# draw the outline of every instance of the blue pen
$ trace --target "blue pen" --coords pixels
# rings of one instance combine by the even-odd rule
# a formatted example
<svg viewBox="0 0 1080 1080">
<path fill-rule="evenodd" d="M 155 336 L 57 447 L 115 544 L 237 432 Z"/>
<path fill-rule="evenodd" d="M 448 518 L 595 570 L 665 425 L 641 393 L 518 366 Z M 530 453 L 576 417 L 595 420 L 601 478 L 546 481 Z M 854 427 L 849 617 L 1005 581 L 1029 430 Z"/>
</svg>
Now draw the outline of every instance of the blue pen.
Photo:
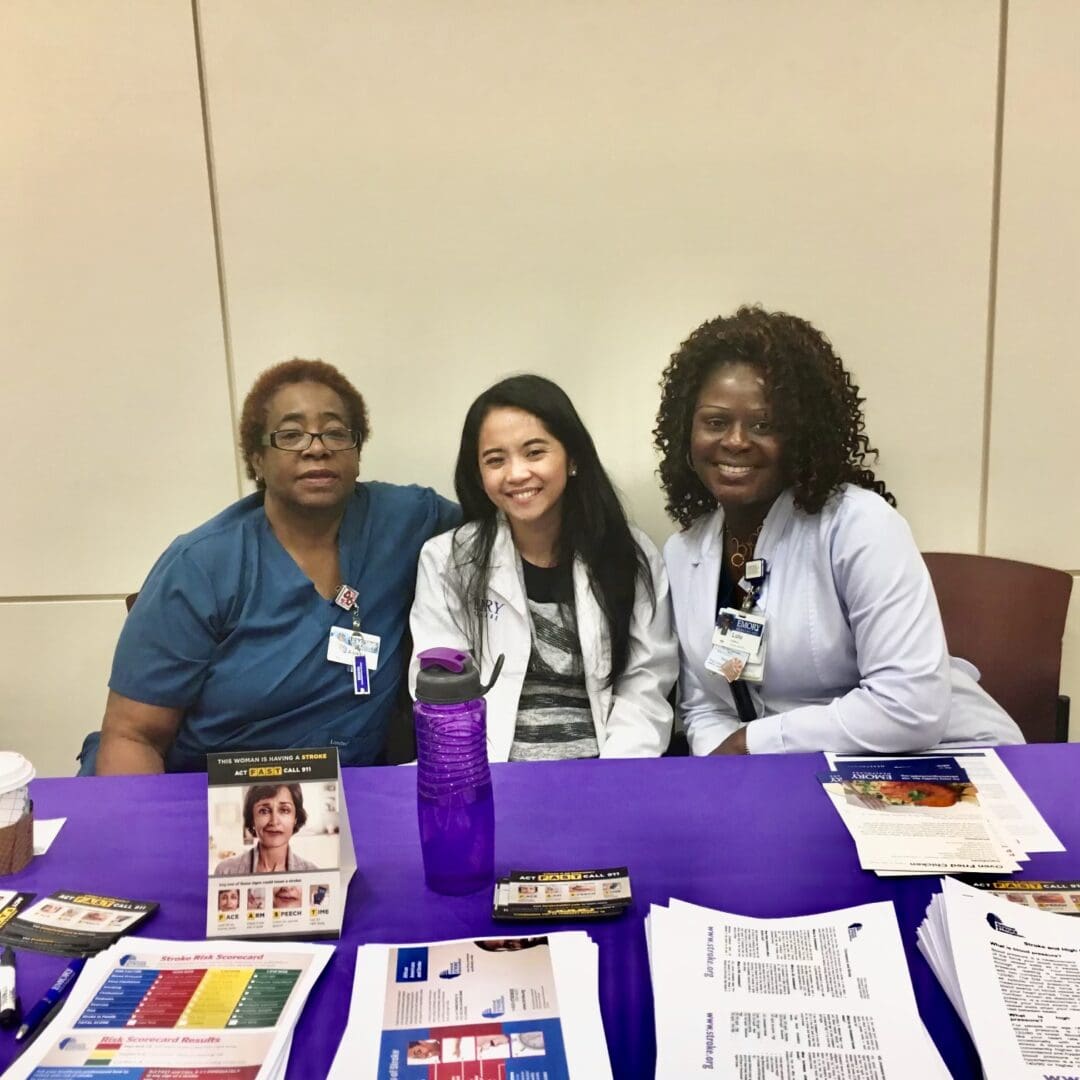
<svg viewBox="0 0 1080 1080">
<path fill-rule="evenodd" d="M 65 994 L 85 964 L 85 958 L 72 959 L 56 981 L 26 1015 L 22 1024 L 18 1029 L 15 1036 L 16 1041 L 21 1041 L 33 1030 Z"/>
</svg>

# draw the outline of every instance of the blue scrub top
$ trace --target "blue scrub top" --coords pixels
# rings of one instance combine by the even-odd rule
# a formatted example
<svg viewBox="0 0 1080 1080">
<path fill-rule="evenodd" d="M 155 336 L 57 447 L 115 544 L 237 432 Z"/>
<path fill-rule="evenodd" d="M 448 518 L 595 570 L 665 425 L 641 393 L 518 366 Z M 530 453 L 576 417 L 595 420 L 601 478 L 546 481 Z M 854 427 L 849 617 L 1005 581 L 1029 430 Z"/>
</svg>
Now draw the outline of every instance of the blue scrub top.
<svg viewBox="0 0 1080 1080">
<path fill-rule="evenodd" d="M 380 753 L 409 657 L 403 653 L 421 545 L 460 522 L 459 508 L 427 487 L 359 482 L 347 505 L 339 533 L 340 564 L 345 583 L 358 590 L 362 630 L 381 637 L 381 649 L 369 696 L 354 695 L 351 667 L 326 660 L 330 626 L 352 627 L 351 615 L 320 594 L 276 538 L 264 513 L 262 492 L 240 500 L 197 529 L 175 540 L 154 565 L 122 629 L 109 682 L 111 690 L 145 704 L 184 709 L 184 716 L 166 760 L 166 771 L 204 770 L 206 752 L 312 746 L 337 746 L 344 765 L 371 764 Z"/>
</svg>

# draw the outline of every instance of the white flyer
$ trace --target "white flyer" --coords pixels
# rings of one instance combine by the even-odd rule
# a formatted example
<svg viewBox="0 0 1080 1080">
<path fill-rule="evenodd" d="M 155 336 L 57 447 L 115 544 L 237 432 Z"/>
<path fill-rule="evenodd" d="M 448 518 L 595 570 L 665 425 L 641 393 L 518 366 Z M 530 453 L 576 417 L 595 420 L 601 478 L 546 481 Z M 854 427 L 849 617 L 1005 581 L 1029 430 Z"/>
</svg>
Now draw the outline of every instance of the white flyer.
<svg viewBox="0 0 1080 1080">
<path fill-rule="evenodd" d="M 1060 918 L 1056 914 L 1009 903 L 1006 899 L 946 877 L 941 894 L 935 896 L 918 936 L 920 947 L 967 1026 L 978 1051 L 986 1080 L 1044 1080 L 1080 1076 L 1080 921 Z"/>
<path fill-rule="evenodd" d="M 5 1072 L 5 1080 L 55 1080 L 89 1074 L 104 1080 L 153 1075 L 161 1080 L 218 1080 L 225 1075 L 240 1080 L 273 1080 L 284 1073 L 294 1028 L 310 992 L 333 951 L 333 946 L 290 943 L 183 942 L 132 938 L 121 941 L 87 962 L 60 1012 L 39 1039 Z"/>
<path fill-rule="evenodd" d="M 948 1073 L 919 1018 L 893 906 L 884 902 L 803 917 L 760 919 L 719 912 L 672 900 L 669 909 L 654 905 L 647 917 L 657 1032 L 657 1080 L 690 1080 L 694 1077 L 871 1077 L 877 1080 L 948 1077 Z"/>
<path fill-rule="evenodd" d="M 597 947 L 585 932 L 573 931 L 539 936 L 455 940 L 415 945 L 368 945 L 359 947 L 349 1018 L 330 1073 L 330 1080 L 352 1080 L 360 1075 L 375 1080 L 405 1080 L 409 1077 L 478 1077 L 502 1080 L 612 1080 L 599 1005 Z"/>
</svg>

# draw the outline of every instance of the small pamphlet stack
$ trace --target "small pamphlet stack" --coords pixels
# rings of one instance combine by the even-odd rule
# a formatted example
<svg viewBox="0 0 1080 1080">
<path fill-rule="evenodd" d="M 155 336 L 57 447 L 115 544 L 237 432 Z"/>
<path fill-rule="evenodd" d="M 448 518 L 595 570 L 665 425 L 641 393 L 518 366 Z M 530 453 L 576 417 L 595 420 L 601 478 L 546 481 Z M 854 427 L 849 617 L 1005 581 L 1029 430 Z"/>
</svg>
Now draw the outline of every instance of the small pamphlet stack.
<svg viewBox="0 0 1080 1080">
<path fill-rule="evenodd" d="M 57 890 L 35 904 L 33 893 L 0 893 L 0 944 L 70 957 L 93 956 L 142 926 L 158 907 L 158 902 L 141 901 L 71 890 Z"/>
</svg>

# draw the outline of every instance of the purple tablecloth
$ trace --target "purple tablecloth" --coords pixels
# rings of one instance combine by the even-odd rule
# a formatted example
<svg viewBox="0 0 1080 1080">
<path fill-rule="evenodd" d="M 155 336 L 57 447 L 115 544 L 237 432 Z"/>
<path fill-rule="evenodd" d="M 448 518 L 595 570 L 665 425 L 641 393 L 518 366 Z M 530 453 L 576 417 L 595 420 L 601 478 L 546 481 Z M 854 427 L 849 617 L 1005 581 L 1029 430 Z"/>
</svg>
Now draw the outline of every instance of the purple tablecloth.
<svg viewBox="0 0 1080 1080">
<path fill-rule="evenodd" d="M 955 1077 L 980 1075 L 972 1045 L 916 947 L 913 937 L 937 878 L 880 879 L 859 869 L 852 841 L 816 781 L 824 759 L 817 755 L 500 765 L 493 768 L 497 814 L 496 869 L 629 865 L 635 900 L 630 912 L 615 921 L 587 924 L 599 944 L 602 1012 L 616 1080 L 653 1077 L 655 1058 L 652 1001 L 642 920 L 651 904 L 672 897 L 754 917 L 800 915 L 883 899 L 895 902 L 921 1013 Z M 63 887 L 159 901 L 162 906 L 144 932 L 158 938 L 201 939 L 205 915 L 207 824 L 205 775 L 39 780 L 32 785 L 36 816 L 69 818 L 51 850 L 20 874 L 0 880 L 0 886 L 46 893 Z M 490 891 L 463 898 L 437 897 L 424 886 L 415 810 L 415 773 L 409 768 L 347 769 L 345 787 L 359 868 L 351 886 L 343 936 L 298 1025 L 288 1078 L 325 1077 L 346 1021 L 357 944 L 368 942 L 411 942 L 507 933 L 507 926 L 490 921 Z M 1069 851 L 1034 856 L 1019 877 L 1080 878 L 1080 815 L 1076 811 L 1076 788 L 1080 778 L 1080 744 L 1005 748 L 1001 754 Z M 21 951 L 18 957 L 19 990 L 25 1004 L 34 1001 L 65 966 L 63 959 Z M 8 1065 L 16 1049 L 10 1032 L 0 1033 L 0 1068 Z"/>
</svg>

